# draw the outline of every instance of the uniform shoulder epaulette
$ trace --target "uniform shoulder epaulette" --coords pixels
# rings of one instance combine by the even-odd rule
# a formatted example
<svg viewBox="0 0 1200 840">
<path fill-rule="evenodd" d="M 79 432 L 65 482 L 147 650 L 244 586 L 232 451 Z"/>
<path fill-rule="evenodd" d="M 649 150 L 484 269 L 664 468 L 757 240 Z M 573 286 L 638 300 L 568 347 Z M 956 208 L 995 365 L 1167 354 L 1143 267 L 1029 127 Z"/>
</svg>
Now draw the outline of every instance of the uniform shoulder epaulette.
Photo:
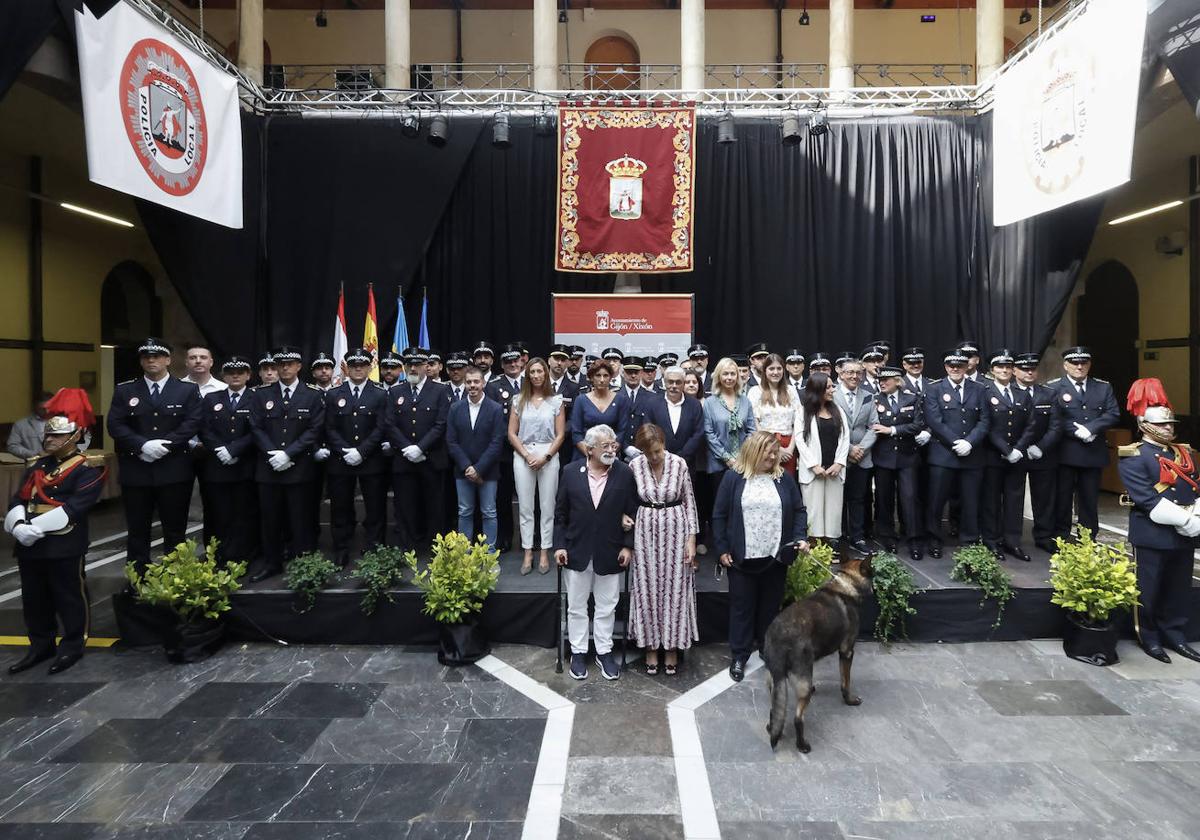
<svg viewBox="0 0 1200 840">
<path fill-rule="evenodd" d="M 1141 446 L 1144 441 L 1139 440 L 1129 444 L 1123 445 L 1118 448 L 1119 457 L 1128 457 L 1137 455 Z"/>
<path fill-rule="evenodd" d="M 132 384 L 136 382 L 138 380 L 134 379 L 130 379 L 116 384 L 119 385 L 117 386 Z"/>
<path fill-rule="evenodd" d="M 1189 451 L 1193 451 L 1193 447 L 1189 444 L 1185 443 L 1176 443 L 1175 445 L 1181 449 Z"/>
<path fill-rule="evenodd" d="M 268 383 L 260 383 L 259 385 L 253 386 L 252 390 L 256 391 L 262 389 L 267 388 L 272 386 Z"/>
<path fill-rule="evenodd" d="M 308 388 L 318 391 L 321 391 L 320 387 L 312 383 L 305 383 Z"/>
<path fill-rule="evenodd" d="M 1098 377 L 1090 377 L 1092 381 L 1105 384 L 1110 384 L 1108 381 Z"/>
<path fill-rule="evenodd" d="M 1062 377 L 1057 377 L 1045 383 L 1048 386 L 1055 385 L 1061 381 Z"/>
<path fill-rule="evenodd" d="M 928 380 L 928 384 L 931 385 L 937 384 L 941 382 L 945 378 L 937 378 L 939 379 L 934 379 Z"/>
<path fill-rule="evenodd" d="M 382 390 L 387 390 L 387 386 L 384 383 L 371 380 L 367 380 L 374 386 Z"/>
</svg>

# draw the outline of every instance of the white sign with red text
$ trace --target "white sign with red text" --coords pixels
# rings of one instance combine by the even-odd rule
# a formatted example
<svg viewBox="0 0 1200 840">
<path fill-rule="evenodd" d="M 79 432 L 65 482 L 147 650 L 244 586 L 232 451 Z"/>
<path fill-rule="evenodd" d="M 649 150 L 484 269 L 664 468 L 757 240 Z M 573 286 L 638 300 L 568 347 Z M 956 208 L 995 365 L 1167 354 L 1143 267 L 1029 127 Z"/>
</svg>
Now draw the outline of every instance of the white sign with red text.
<svg viewBox="0 0 1200 840">
<path fill-rule="evenodd" d="M 615 347 L 627 355 L 656 356 L 671 351 L 684 358 L 693 338 L 693 295 L 632 294 L 628 295 L 592 295 L 556 294 L 553 298 L 553 320 L 554 342 L 582 346 L 588 354 L 599 355 L 604 348 Z"/>
</svg>

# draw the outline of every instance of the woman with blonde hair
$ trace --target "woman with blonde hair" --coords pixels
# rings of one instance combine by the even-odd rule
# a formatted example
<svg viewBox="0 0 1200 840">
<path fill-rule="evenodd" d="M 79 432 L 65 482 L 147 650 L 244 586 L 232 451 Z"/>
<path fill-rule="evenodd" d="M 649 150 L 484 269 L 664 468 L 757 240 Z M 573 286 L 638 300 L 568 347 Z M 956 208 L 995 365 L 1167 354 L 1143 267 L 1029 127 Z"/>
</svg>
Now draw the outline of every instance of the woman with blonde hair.
<svg viewBox="0 0 1200 840">
<path fill-rule="evenodd" d="M 732 659 L 729 674 L 736 681 L 743 679 L 746 660 L 756 647 L 761 647 L 767 628 L 779 611 L 782 602 L 787 568 L 795 559 L 797 551 L 807 551 L 807 516 L 799 488 L 781 466 L 779 441 L 770 432 L 756 431 L 744 441 L 731 469 L 724 474 L 717 493 L 712 522 L 716 548 L 721 566 L 728 568 L 730 610 L 729 637 Z"/>
<path fill-rule="evenodd" d="M 810 536 L 834 543 L 842 534 L 843 493 L 849 449 L 849 421 L 834 400 L 834 383 L 827 374 L 816 372 L 810 374 L 801 397 L 801 409 L 797 412 L 794 436 L 797 448 L 797 473 L 809 519 L 808 527 Z"/>
<path fill-rule="evenodd" d="M 764 362 L 760 383 L 750 388 L 747 395 L 755 417 L 757 429 L 773 433 L 779 442 L 781 463 L 789 474 L 796 475 L 795 449 L 793 440 L 795 425 L 796 401 L 793 397 L 791 389 L 786 383 L 784 361 L 778 354 L 770 353 Z"/>
<path fill-rule="evenodd" d="M 750 401 L 742 394 L 738 365 L 731 359 L 726 357 L 719 360 L 713 370 L 712 381 L 712 395 L 703 399 L 704 420 L 707 451 L 704 467 L 711 489 L 718 486 L 725 471 L 731 467 L 742 443 L 757 427 Z M 712 507 L 700 510 L 701 524 L 711 521 Z M 697 550 L 703 555 L 706 550 L 702 544 Z"/>
<path fill-rule="evenodd" d="M 521 540 L 524 553 L 521 575 L 529 574 L 532 569 L 535 506 L 540 498 L 540 544 L 539 573 L 546 574 L 550 569 L 548 552 L 553 543 L 554 515 L 559 473 L 558 452 L 565 440 L 565 417 L 562 408 L 562 397 L 553 393 L 548 366 L 542 358 L 532 358 L 525 367 L 520 393 L 513 398 L 508 424 L 508 439 L 514 451 L 513 462 L 514 485 L 518 496 Z"/>
</svg>

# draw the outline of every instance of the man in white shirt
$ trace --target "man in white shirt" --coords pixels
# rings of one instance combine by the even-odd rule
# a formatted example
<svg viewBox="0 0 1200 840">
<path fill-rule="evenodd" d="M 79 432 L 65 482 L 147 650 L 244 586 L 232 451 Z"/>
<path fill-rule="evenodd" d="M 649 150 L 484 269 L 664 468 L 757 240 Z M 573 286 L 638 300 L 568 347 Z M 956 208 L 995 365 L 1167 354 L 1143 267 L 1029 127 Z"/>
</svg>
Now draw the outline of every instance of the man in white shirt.
<svg viewBox="0 0 1200 840">
<path fill-rule="evenodd" d="M 202 398 L 210 393 L 225 390 L 225 385 L 210 374 L 213 364 L 213 358 L 210 350 L 206 347 L 197 345 L 188 348 L 186 355 L 187 376 L 181 381 L 194 383 L 198 388 Z"/>
</svg>

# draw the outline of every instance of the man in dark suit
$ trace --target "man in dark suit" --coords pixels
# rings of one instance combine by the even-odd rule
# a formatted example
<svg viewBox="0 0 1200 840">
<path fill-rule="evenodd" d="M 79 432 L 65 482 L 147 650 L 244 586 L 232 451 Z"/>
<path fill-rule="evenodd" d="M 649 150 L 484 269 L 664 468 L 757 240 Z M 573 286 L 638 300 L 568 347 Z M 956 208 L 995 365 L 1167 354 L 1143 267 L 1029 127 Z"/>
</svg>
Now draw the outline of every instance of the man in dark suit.
<svg viewBox="0 0 1200 840">
<path fill-rule="evenodd" d="M 424 547 L 433 537 L 429 530 L 441 528 L 443 522 L 444 484 L 448 463 L 445 441 L 446 423 L 450 402 L 447 386 L 427 379 L 427 354 L 422 348 L 407 348 L 403 354 L 407 371 L 405 380 L 393 386 L 388 393 L 389 405 L 385 433 L 393 451 L 394 514 L 398 544 L 406 550 Z"/>
<path fill-rule="evenodd" d="M 627 398 L 629 421 L 626 428 L 626 439 L 621 441 L 625 458 L 629 460 L 642 454 L 632 444 L 637 431 L 647 420 L 648 415 L 653 405 L 662 400 L 662 396 L 642 381 L 642 375 L 646 370 L 648 363 L 643 357 L 633 356 L 626 356 L 623 361 L 623 365 L 625 382 L 622 389 Z M 653 371 L 656 365 L 650 365 Z"/>
<path fill-rule="evenodd" d="M 911 557 L 914 561 L 922 559 L 922 532 L 920 498 L 918 491 L 918 474 L 920 458 L 916 437 L 924 428 L 921 398 L 901 388 L 902 372 L 896 367 L 882 366 L 879 370 L 877 380 L 881 391 L 875 398 L 876 418 L 871 428 L 876 432 L 876 441 L 872 448 L 876 497 L 876 533 L 888 551 L 895 552 L 898 538 L 893 517 L 898 502 Z"/>
<path fill-rule="evenodd" d="M 570 417 L 574 404 L 580 393 L 580 386 L 569 377 L 570 348 L 563 344 L 554 344 L 547 358 L 550 377 L 550 383 L 554 393 L 562 397 L 565 423 L 568 431 L 570 427 Z M 560 464 L 563 468 L 575 456 L 576 449 L 568 444 L 560 447 L 559 456 Z"/>
<path fill-rule="evenodd" d="M 1059 470 L 1057 478 L 1056 527 L 1057 536 L 1071 538 L 1072 502 L 1080 525 L 1089 528 L 1094 535 L 1098 529 L 1098 500 L 1102 471 L 1110 460 L 1104 433 L 1120 420 L 1120 411 L 1111 386 L 1107 381 L 1089 376 L 1092 362 L 1091 352 L 1087 347 L 1076 346 L 1067 349 L 1063 354 L 1065 376 L 1047 384 L 1056 391 L 1062 431 L 1059 453 Z"/>
<path fill-rule="evenodd" d="M 967 356 L 957 349 L 945 353 L 944 362 L 947 377 L 928 386 L 924 392 L 923 414 L 925 423 L 932 436 L 929 446 L 929 498 L 926 526 L 930 541 L 929 552 L 934 559 L 942 556 L 943 534 L 941 523 L 942 512 L 957 483 L 958 496 L 961 500 L 959 531 L 963 545 L 979 539 L 979 508 L 984 458 L 982 449 L 989 429 L 989 417 L 985 408 L 986 388 L 966 378 Z"/>
<path fill-rule="evenodd" d="M 299 380 L 302 356 L 298 348 L 284 345 L 272 353 L 279 375 L 278 383 L 260 387 L 253 392 L 251 422 L 258 453 L 255 475 L 258 486 L 261 515 L 262 565 L 250 575 L 250 582 L 258 582 L 283 571 L 285 544 L 288 549 L 288 559 L 315 550 L 317 543 L 317 524 L 311 516 L 315 477 L 314 452 L 320 441 L 324 425 L 324 392 Z"/>
<path fill-rule="evenodd" d="M 206 541 L 214 535 L 219 541 L 218 558 L 222 563 L 255 560 L 259 553 L 259 530 L 258 497 L 254 474 L 256 453 L 251 422 L 251 391 L 246 387 L 253 372 L 250 360 L 241 356 L 231 356 L 220 368 L 227 389 L 207 394 L 203 400 L 203 413 L 199 436 L 203 446 L 199 478 L 206 506 L 206 517 L 212 523 L 212 533 L 205 532 Z"/>
<path fill-rule="evenodd" d="M 457 503 L 457 528 L 460 533 L 470 536 L 475 534 L 475 510 L 479 509 L 482 520 L 482 532 L 491 547 L 496 545 L 498 532 L 496 502 L 499 468 L 507 427 L 501 407 L 484 394 L 483 372 L 473 368 L 467 371 L 464 381 L 468 396 L 450 405 L 447 423 L 446 439 L 455 482 Z"/>
<path fill-rule="evenodd" d="M 596 661 L 605 679 L 614 680 L 620 677 L 619 667 L 612 653 L 612 636 L 621 586 L 621 570 L 627 567 L 632 555 L 633 531 L 623 529 L 623 516 L 635 517 L 639 505 L 636 485 L 631 470 L 618 459 L 619 447 L 615 431 L 602 423 L 587 430 L 584 441 L 588 454 L 585 462 L 562 473 L 557 495 L 554 528 L 555 559 L 559 566 L 565 567 L 568 607 L 568 633 L 572 650 L 570 676 L 578 681 L 587 678 L 586 656 L 588 649 L 588 597 L 593 597 L 595 604 L 592 632 L 597 654 Z"/>
<path fill-rule="evenodd" d="M 506 430 L 506 435 L 500 465 L 500 470 L 497 488 L 497 547 L 502 553 L 511 550 L 513 529 L 513 502 L 515 491 L 512 460 L 513 450 L 507 439 L 507 425 L 513 398 L 520 393 L 523 381 L 522 349 L 519 343 L 511 342 L 502 347 L 500 357 L 503 374 L 486 382 L 485 391 L 486 396 L 501 406 Z"/>
<path fill-rule="evenodd" d="M 903 351 L 901 358 L 901 362 L 904 369 L 904 375 L 902 383 L 902 389 L 922 397 L 925 389 L 930 381 L 924 374 L 925 355 L 923 349 L 919 347 L 911 347 Z"/>
<path fill-rule="evenodd" d="M 873 394 L 861 386 L 864 366 L 854 353 L 845 353 L 839 358 L 837 367 L 839 383 L 834 390 L 834 401 L 847 418 L 850 447 L 844 487 L 844 533 L 851 548 L 860 553 L 867 553 L 869 549 L 865 539 L 867 526 L 873 465 L 871 450 L 877 436 L 871 427 L 876 414 Z"/>
<path fill-rule="evenodd" d="M 1056 392 L 1037 382 L 1037 373 L 1040 362 L 1040 354 L 1029 352 L 1016 356 L 1015 378 L 1027 397 L 1030 409 L 1028 423 L 1030 442 L 1025 451 L 1033 524 L 1032 532 L 1035 543 L 1039 548 L 1051 554 L 1055 553 L 1056 481 L 1058 466 L 1058 445 L 1062 433 L 1061 420 L 1056 402 Z"/>
<path fill-rule="evenodd" d="M 657 425 L 664 433 L 666 451 L 683 458 L 689 465 L 694 467 L 697 457 L 705 443 L 704 420 L 702 404 L 698 399 L 688 399 L 684 393 L 684 371 L 678 367 L 667 368 L 663 378 L 665 390 L 664 397 L 651 405 L 645 421 Z"/>
<path fill-rule="evenodd" d="M 1026 478 L 1026 451 L 1032 440 L 1032 431 L 1028 425 L 1030 409 L 1028 395 L 1016 387 L 1013 377 L 1015 357 L 1008 349 L 994 351 L 990 359 L 991 382 L 985 385 L 987 399 L 985 404 L 989 417 L 988 443 L 985 447 L 985 463 L 981 513 L 981 522 L 984 541 L 999 560 L 1007 553 L 1028 563 L 1031 559 L 1021 546 L 1024 521 L 1024 493 Z"/>
<path fill-rule="evenodd" d="M 107 419 L 107 427 L 118 456 L 119 479 L 128 534 L 127 557 L 142 572 L 150 561 L 151 526 L 156 510 L 162 525 L 164 552 L 172 551 L 176 545 L 184 541 L 194 476 L 194 465 L 189 450 L 189 441 L 199 430 L 203 410 L 198 387 L 170 376 L 171 347 L 159 339 L 149 337 L 139 347 L 139 359 L 145 376 L 116 385 Z"/>
<path fill-rule="evenodd" d="M 572 345 L 569 349 L 569 362 L 566 375 L 577 387 L 586 384 L 586 375 L 582 372 L 584 365 L 586 354 L 586 348 L 579 345 Z"/>
<path fill-rule="evenodd" d="M 362 495 L 364 506 L 364 551 L 386 544 L 386 496 L 390 480 L 389 463 L 381 451 L 389 402 L 387 393 L 381 385 L 368 379 L 372 358 L 370 351 L 359 347 L 344 355 L 348 380 L 325 394 L 325 439 L 331 452 L 327 465 L 327 480 L 331 502 L 331 530 L 337 565 L 347 567 L 356 521 L 354 500 L 356 484 Z"/>
</svg>

